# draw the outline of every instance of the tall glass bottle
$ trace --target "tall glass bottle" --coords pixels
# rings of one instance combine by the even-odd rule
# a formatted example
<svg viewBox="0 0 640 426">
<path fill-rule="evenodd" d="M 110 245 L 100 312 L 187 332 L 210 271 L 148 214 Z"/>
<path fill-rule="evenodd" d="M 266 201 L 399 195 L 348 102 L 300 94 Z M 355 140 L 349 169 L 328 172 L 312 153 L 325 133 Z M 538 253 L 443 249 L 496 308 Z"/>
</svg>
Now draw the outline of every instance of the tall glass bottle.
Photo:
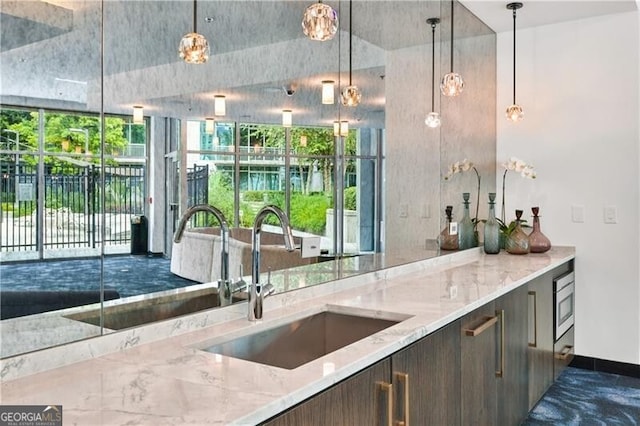
<svg viewBox="0 0 640 426">
<path fill-rule="evenodd" d="M 507 236 L 505 244 L 505 249 L 508 253 L 513 254 L 525 254 L 529 253 L 529 242 L 527 234 L 522 230 L 521 223 L 522 210 L 516 210 L 516 221 L 515 229 Z"/>
<path fill-rule="evenodd" d="M 458 243 L 460 250 L 472 248 L 477 246 L 477 241 L 475 236 L 475 232 L 474 225 L 470 217 L 469 207 L 469 203 L 470 193 L 463 193 L 463 202 L 464 206 L 463 217 L 459 224 L 458 229 Z"/>
<path fill-rule="evenodd" d="M 500 229 L 499 224 L 495 216 L 495 201 L 496 193 L 488 193 L 489 201 L 489 211 L 488 218 L 484 226 L 484 251 L 488 254 L 498 254 L 500 251 Z"/>
<path fill-rule="evenodd" d="M 458 235 L 457 223 L 453 222 L 452 217 L 452 206 L 446 206 L 445 212 L 447 220 L 445 227 L 440 234 L 439 238 L 440 242 L 440 248 L 443 250 L 456 250 L 459 248 L 458 241 Z"/>
<path fill-rule="evenodd" d="M 539 217 L 538 215 L 539 211 L 539 207 L 532 207 L 533 219 L 533 231 L 529 234 L 528 238 L 529 242 L 529 248 L 531 253 L 543 253 L 547 251 L 551 248 L 551 244 L 549 239 L 541 232 L 540 227 Z"/>
</svg>

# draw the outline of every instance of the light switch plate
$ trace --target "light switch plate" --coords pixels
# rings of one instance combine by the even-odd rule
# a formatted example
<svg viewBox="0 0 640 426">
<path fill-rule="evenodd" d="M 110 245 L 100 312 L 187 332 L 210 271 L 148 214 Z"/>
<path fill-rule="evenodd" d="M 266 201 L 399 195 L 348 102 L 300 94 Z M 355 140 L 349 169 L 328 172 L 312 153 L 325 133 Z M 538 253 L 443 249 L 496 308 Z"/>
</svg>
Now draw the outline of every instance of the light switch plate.
<svg viewBox="0 0 640 426">
<path fill-rule="evenodd" d="M 577 223 L 583 223 L 584 221 L 584 206 L 582 205 L 572 205 L 571 208 L 572 222 Z"/>
<path fill-rule="evenodd" d="M 607 224 L 616 224 L 617 222 L 617 207 L 613 205 L 609 205 L 604 207 L 604 223 Z"/>
<path fill-rule="evenodd" d="M 301 247 L 301 257 L 304 258 L 315 257 L 320 256 L 320 251 L 321 241 L 320 237 L 303 237 Z"/>
<path fill-rule="evenodd" d="M 408 204 L 401 204 L 400 207 L 400 217 L 403 218 L 407 218 L 408 216 Z"/>
</svg>

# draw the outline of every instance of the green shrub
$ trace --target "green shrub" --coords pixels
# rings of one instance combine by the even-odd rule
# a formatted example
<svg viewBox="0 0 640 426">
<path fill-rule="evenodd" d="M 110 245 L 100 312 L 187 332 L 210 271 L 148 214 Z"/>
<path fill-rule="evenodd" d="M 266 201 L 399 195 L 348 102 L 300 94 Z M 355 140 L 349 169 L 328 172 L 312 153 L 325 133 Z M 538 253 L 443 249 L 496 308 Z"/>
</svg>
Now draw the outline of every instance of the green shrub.
<svg viewBox="0 0 640 426">
<path fill-rule="evenodd" d="M 344 208 L 347 210 L 357 210 L 356 193 L 357 193 L 356 189 L 358 189 L 354 186 L 343 189 L 345 190 L 344 191 Z"/>
<path fill-rule="evenodd" d="M 263 200 L 263 191 L 244 191 L 243 194 L 243 201 L 252 202 L 262 202 Z"/>
<path fill-rule="evenodd" d="M 292 194 L 291 205 L 291 223 L 293 228 L 306 232 L 313 233 L 319 235 L 323 235 L 326 227 L 326 210 L 331 206 L 329 198 L 321 194 L 307 195 L 297 193 Z"/>
<path fill-rule="evenodd" d="M 217 208 L 223 213 L 229 224 L 232 224 L 234 220 L 234 194 L 230 176 L 221 172 L 214 172 L 209 177 L 209 186 L 208 203 Z M 211 217 L 212 226 L 218 226 L 215 223 L 215 218 Z"/>
</svg>

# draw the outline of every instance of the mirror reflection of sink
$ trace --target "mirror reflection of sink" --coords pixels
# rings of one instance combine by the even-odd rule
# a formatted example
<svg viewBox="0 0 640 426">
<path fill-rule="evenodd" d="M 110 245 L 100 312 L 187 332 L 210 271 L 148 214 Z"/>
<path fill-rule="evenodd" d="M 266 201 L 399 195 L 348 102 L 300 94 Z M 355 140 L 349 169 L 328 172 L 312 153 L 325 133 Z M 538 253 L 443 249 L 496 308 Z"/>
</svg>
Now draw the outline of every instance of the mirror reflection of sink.
<svg viewBox="0 0 640 426">
<path fill-rule="evenodd" d="M 287 369 L 293 369 L 401 322 L 410 317 L 406 316 L 399 319 L 385 319 L 328 311 L 324 311 L 277 327 L 250 334 L 202 349 L 208 352 Z"/>
<path fill-rule="evenodd" d="M 104 327 L 113 330 L 119 330 L 189 314 L 219 306 L 217 288 L 210 287 L 203 289 L 183 292 L 144 299 L 134 302 L 130 302 L 104 307 Z M 67 315 L 65 317 L 99 326 L 100 322 L 100 309 L 96 309 Z M 233 299 L 238 301 L 243 299 Z"/>
</svg>

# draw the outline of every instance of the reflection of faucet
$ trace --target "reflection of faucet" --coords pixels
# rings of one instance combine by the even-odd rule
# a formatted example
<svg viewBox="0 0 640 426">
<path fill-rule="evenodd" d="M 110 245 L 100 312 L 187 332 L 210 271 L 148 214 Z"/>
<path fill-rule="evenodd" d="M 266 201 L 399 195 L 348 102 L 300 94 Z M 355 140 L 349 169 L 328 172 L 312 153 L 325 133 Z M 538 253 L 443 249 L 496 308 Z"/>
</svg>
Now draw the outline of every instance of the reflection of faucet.
<svg viewBox="0 0 640 426">
<path fill-rule="evenodd" d="M 283 232 L 284 242 L 287 251 L 295 251 L 294 243 L 292 233 L 287 216 L 282 210 L 273 205 L 269 205 L 262 208 L 256 215 L 254 222 L 252 234 L 252 280 L 248 290 L 248 318 L 251 322 L 262 318 L 263 304 L 263 298 L 270 294 L 275 290 L 269 283 L 263 287 L 260 283 L 260 235 L 262 223 L 267 216 L 272 213 L 278 217 Z"/>
<path fill-rule="evenodd" d="M 185 212 L 178 225 L 174 238 L 174 243 L 180 243 L 187 224 L 190 218 L 197 212 L 208 212 L 215 216 L 220 225 L 221 231 L 221 255 L 220 278 L 218 281 L 218 295 L 221 307 L 231 304 L 231 293 L 229 289 L 230 280 L 229 279 L 229 229 L 226 220 L 222 212 L 215 207 L 205 204 L 200 204 L 191 207 Z"/>
</svg>

